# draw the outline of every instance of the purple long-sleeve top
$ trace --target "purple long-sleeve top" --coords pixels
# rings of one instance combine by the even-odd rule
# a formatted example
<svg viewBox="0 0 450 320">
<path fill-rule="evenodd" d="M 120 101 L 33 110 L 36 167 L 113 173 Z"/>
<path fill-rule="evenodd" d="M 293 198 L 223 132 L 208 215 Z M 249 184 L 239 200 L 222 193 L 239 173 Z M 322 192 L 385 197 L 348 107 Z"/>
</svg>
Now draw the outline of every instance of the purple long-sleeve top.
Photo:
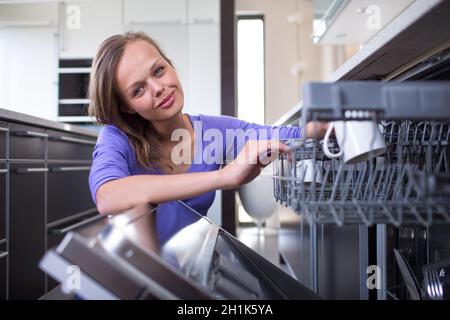
<svg viewBox="0 0 450 320">
<path fill-rule="evenodd" d="M 242 147 L 244 142 L 250 139 L 262 140 L 277 139 L 284 140 L 301 138 L 301 127 L 276 127 L 260 125 L 246 122 L 229 116 L 189 115 L 188 116 L 195 130 L 195 142 L 194 161 L 190 166 L 187 173 L 212 171 L 219 169 L 221 165 L 233 159 Z M 141 166 L 138 162 L 134 151 L 126 134 L 117 127 L 112 125 L 106 125 L 100 132 L 93 154 L 93 161 L 89 178 L 89 184 L 92 197 L 95 203 L 97 189 L 103 184 L 109 181 L 134 175 L 153 174 L 165 174 L 157 169 L 148 169 Z M 194 215 L 180 213 L 188 209 L 175 200 L 164 204 L 157 213 L 157 224 L 160 241 L 165 242 L 174 232 L 195 221 L 188 218 Z M 215 190 L 190 198 L 181 200 L 201 214 L 206 215 L 215 198 Z"/>
</svg>

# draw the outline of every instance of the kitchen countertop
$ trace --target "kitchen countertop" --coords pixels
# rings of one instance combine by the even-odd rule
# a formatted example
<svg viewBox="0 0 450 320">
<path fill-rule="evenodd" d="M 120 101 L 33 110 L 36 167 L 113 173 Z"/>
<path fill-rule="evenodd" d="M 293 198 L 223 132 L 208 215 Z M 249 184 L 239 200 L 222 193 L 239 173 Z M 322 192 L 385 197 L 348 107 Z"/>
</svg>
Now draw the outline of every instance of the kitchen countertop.
<svg viewBox="0 0 450 320">
<path fill-rule="evenodd" d="M 79 134 L 90 137 L 97 138 L 98 133 L 94 131 L 85 129 L 78 126 L 53 121 L 33 116 L 12 111 L 6 109 L 0 108 L 0 120 L 12 121 L 28 125 L 38 126 L 53 129 Z"/>
</svg>

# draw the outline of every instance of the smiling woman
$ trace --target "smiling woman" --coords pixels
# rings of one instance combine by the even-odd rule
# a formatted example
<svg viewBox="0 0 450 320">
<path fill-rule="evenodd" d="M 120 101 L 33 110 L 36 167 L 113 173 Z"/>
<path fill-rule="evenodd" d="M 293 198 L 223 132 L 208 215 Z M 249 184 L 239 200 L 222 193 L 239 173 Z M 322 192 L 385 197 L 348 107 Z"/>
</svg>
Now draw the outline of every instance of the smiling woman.
<svg viewBox="0 0 450 320">
<path fill-rule="evenodd" d="M 301 127 L 274 127 L 245 122 L 233 117 L 183 114 L 184 98 L 183 89 L 172 63 L 152 39 L 141 32 L 112 36 L 102 43 L 94 59 L 90 79 L 90 114 L 105 126 L 100 133 L 93 155 L 93 163 L 89 180 L 92 196 L 102 214 L 115 214 L 144 203 L 159 203 L 182 199 L 191 207 L 205 215 L 212 203 L 217 189 L 234 189 L 254 179 L 266 164 L 261 155 L 271 154 L 270 161 L 280 152 L 285 152 L 289 148 L 278 140 L 301 138 Z M 174 202 L 172 206 L 165 206 L 169 212 L 159 215 L 162 225 L 176 229 L 185 226 L 188 221 L 180 221 L 176 213 L 178 202 Z M 215 161 L 195 160 L 197 155 L 207 151 L 212 139 L 220 141 L 221 146 L 213 148 Z M 252 129 L 252 134 L 245 137 L 245 143 L 238 147 L 233 141 L 238 138 L 226 133 L 231 129 L 246 132 Z M 176 160 L 174 150 L 180 150 L 180 144 L 193 157 L 181 163 Z M 184 130 L 188 134 L 177 136 L 178 130 Z M 231 160 L 226 166 L 222 166 L 230 156 Z M 175 137 L 182 137 L 181 141 Z"/>
</svg>

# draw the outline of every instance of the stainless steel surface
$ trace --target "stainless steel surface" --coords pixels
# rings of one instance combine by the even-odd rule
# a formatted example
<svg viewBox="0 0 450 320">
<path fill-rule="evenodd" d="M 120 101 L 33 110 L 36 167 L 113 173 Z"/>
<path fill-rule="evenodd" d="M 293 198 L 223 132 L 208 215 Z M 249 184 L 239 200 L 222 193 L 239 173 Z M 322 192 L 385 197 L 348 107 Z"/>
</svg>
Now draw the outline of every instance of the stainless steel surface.
<svg viewBox="0 0 450 320">
<path fill-rule="evenodd" d="M 421 299 L 420 294 L 420 288 L 416 279 L 410 267 L 407 262 L 398 250 L 394 249 L 394 252 L 397 263 L 401 272 L 401 274 L 406 285 L 410 295 L 411 295 L 412 300 L 419 300 Z"/>
<path fill-rule="evenodd" d="M 75 292 L 83 298 L 92 298 L 97 290 L 94 285 L 98 283 L 98 292 L 106 290 L 119 299 L 235 299 L 304 298 L 313 299 L 319 297 L 260 256 L 241 244 L 237 239 L 218 227 L 184 203 L 177 207 L 179 216 L 184 222 L 170 231 L 170 237 L 162 237 L 160 232 L 166 225 L 161 223 L 160 217 L 165 214 L 164 209 L 168 203 L 157 206 L 145 205 L 111 217 L 101 216 L 93 221 L 73 230 L 68 234 L 57 248 L 48 252 L 42 260 L 41 267 L 63 284 L 67 279 L 67 274 L 63 272 L 64 261 L 78 266 L 82 274 L 92 281 L 89 293 L 83 288 Z M 59 256 L 62 260 L 58 265 L 54 262 Z M 56 267 L 59 272 L 53 271 Z"/>
</svg>

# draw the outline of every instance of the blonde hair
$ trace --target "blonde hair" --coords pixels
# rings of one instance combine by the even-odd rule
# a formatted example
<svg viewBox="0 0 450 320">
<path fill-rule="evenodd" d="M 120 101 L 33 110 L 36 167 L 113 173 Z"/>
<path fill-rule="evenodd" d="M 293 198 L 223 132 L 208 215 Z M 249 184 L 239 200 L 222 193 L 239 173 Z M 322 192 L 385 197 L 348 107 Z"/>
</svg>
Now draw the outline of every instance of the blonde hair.
<svg viewBox="0 0 450 320">
<path fill-rule="evenodd" d="M 120 92 L 115 75 L 116 70 L 120 59 L 124 51 L 125 46 L 130 42 L 140 40 L 146 41 L 155 47 L 164 59 L 173 67 L 171 62 L 152 38 L 142 32 L 128 32 L 123 34 L 113 35 L 102 42 L 93 60 L 90 76 L 89 85 L 89 92 L 90 104 L 88 110 L 89 115 L 93 117 L 101 124 L 115 125 L 123 131 L 128 137 L 135 151 L 137 160 L 141 166 L 148 168 L 153 168 L 160 158 L 160 136 L 154 128 L 151 122 L 145 119 L 138 114 L 132 114 L 124 112 L 126 109 L 126 104 Z"/>
</svg>

